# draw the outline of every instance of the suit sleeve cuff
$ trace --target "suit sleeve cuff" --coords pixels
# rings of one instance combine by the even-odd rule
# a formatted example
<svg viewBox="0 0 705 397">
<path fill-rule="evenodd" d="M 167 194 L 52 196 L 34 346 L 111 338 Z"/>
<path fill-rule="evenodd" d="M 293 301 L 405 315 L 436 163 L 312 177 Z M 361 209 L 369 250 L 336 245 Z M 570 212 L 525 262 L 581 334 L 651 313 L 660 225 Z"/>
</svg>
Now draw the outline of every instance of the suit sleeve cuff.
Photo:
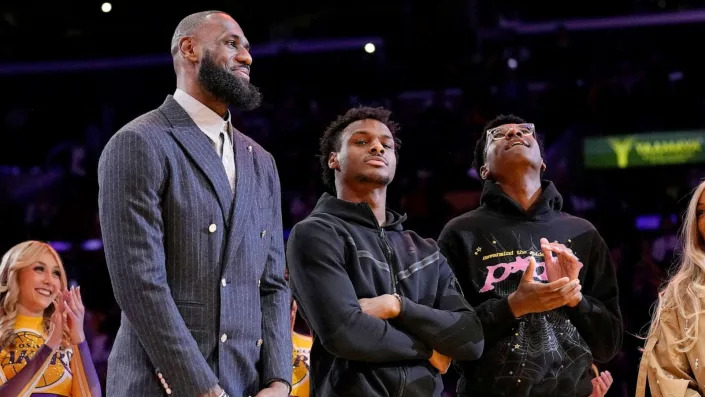
<svg viewBox="0 0 705 397">
<path fill-rule="evenodd" d="M 290 382 L 280 378 L 274 378 L 267 380 L 264 384 L 265 387 L 269 387 L 272 383 L 277 382 L 283 383 L 287 386 L 288 390 L 287 394 L 291 394 L 292 388 L 292 386 Z"/>
</svg>

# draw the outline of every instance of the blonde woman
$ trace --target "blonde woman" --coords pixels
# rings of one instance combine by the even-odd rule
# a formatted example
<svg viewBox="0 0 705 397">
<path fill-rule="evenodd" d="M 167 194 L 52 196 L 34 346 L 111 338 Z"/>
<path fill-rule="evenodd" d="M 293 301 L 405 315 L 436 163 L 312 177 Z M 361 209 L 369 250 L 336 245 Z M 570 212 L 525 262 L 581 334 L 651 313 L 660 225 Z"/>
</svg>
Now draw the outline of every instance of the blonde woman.
<svg viewBox="0 0 705 397">
<path fill-rule="evenodd" d="M 696 189 L 689 203 L 681 234 L 683 247 L 678 270 L 659 295 L 658 305 L 654 315 L 641 362 L 637 387 L 637 396 L 644 396 L 647 377 L 651 395 L 655 397 L 682 397 L 705 396 L 705 332 L 701 332 L 700 325 L 705 328 L 705 180 Z"/>
<path fill-rule="evenodd" d="M 0 265 L 0 355 L 0 396 L 7 397 L 24 396 L 47 397 L 67 396 L 78 397 L 101 397 L 101 388 L 90 355 L 83 329 L 84 309 L 78 287 L 67 290 L 67 279 L 63 265 L 56 251 L 48 244 L 36 241 L 26 241 L 13 247 L 3 256 Z"/>
</svg>

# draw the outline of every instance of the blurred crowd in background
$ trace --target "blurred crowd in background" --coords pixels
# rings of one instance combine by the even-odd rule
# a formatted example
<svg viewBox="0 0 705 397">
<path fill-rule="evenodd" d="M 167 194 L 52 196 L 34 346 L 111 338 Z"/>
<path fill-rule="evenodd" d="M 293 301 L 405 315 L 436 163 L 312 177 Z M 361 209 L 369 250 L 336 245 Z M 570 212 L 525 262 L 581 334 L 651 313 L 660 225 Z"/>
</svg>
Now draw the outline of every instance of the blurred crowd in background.
<svg viewBox="0 0 705 397">
<path fill-rule="evenodd" d="M 654 1 L 598 2 L 537 8 L 533 2 L 439 2 L 397 1 L 366 7 L 311 4 L 305 13 L 289 5 L 275 11 L 248 5 L 241 12 L 235 2 L 219 1 L 211 6 L 231 13 L 241 24 L 253 47 L 252 81 L 264 92 L 264 105 L 252 112 L 234 111 L 233 124 L 273 153 L 280 172 L 285 232 L 310 213 L 323 190 L 318 159 L 318 140 L 328 123 L 356 104 L 386 106 L 402 127 L 399 169 L 390 190 L 389 206 L 409 215 L 406 227 L 434 240 L 447 220 L 478 206 L 482 183 L 472 168 L 474 144 L 485 122 L 502 113 L 512 113 L 534 123 L 546 150 L 547 178 L 555 182 L 564 199 L 564 210 L 592 221 L 609 245 L 618 275 L 626 333 L 622 353 L 599 369 L 609 369 L 616 380 L 607 396 L 633 396 L 643 332 L 659 287 L 674 262 L 680 218 L 691 189 L 705 177 L 705 164 L 680 164 L 620 169 L 586 169 L 583 148 L 585 138 L 636 133 L 705 130 L 705 77 L 697 53 L 698 39 L 705 36 L 705 24 L 696 21 L 705 1 Z M 0 49 L 0 247 L 2 251 L 27 238 L 49 241 L 60 251 L 72 283 L 80 284 L 88 311 L 86 331 L 99 373 L 104 377 L 108 353 L 120 319 L 106 269 L 97 212 L 97 160 L 105 143 L 125 122 L 159 105 L 176 87 L 168 52 L 171 31 L 181 17 L 206 6 L 173 8 L 161 16 L 156 8 L 134 9 L 102 23 L 86 14 L 88 27 L 72 33 L 41 29 L 22 7 L 1 12 L 0 35 L 21 43 Z M 677 14 L 676 22 L 645 24 L 642 18 Z M 312 45 L 257 52 L 294 39 Z M 455 377 L 451 370 L 446 379 L 448 396 L 453 396 Z M 66 11 L 47 24 L 62 24 L 72 17 Z M 313 48 L 325 36 L 329 40 L 325 51 Z M 367 41 L 377 43 L 372 54 L 362 50 Z M 151 30 L 142 25 L 159 18 Z M 278 22 L 263 26 L 269 15 Z M 361 39 L 359 48 L 346 44 Z"/>
</svg>

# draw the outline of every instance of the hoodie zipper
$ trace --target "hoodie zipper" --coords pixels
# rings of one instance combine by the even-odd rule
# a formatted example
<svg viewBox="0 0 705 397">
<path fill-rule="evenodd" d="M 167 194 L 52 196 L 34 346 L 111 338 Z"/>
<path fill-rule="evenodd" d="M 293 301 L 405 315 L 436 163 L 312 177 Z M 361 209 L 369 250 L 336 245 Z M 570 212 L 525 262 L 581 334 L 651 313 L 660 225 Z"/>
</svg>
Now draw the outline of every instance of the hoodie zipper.
<svg viewBox="0 0 705 397">
<path fill-rule="evenodd" d="M 404 391 L 405 391 L 406 381 L 406 368 L 407 367 L 403 366 L 400 369 L 401 375 L 401 379 L 398 397 L 403 397 Z"/>
<path fill-rule="evenodd" d="M 382 241 L 386 251 L 385 256 L 389 266 L 390 278 L 392 293 L 397 295 L 397 287 L 396 289 L 397 280 L 395 271 L 393 263 L 393 252 L 386 235 L 385 231 L 383 227 L 379 226 L 379 235 Z M 402 397 L 404 393 L 405 389 L 406 379 L 407 375 L 405 366 L 400 369 L 400 385 L 398 395 L 398 397 Z"/>
<path fill-rule="evenodd" d="M 389 265 L 390 278 L 392 293 L 396 295 L 397 291 L 396 287 L 397 281 L 395 271 L 393 264 L 393 252 L 389 243 L 386 237 L 386 234 L 384 229 L 380 227 L 379 232 L 381 238 L 386 250 L 386 254 L 385 256 Z"/>
</svg>

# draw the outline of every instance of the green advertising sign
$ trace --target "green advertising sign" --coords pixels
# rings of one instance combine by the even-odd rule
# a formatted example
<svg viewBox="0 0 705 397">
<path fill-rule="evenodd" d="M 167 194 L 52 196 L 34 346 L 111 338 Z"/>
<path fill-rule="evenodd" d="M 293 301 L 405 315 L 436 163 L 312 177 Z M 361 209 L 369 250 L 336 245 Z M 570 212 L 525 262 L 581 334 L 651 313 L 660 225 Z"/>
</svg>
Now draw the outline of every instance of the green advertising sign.
<svg viewBox="0 0 705 397">
<path fill-rule="evenodd" d="M 676 131 L 678 132 L 640 134 L 613 136 L 594 138 L 586 138 L 584 144 L 584 160 L 586 168 L 619 168 L 666 165 L 690 163 L 705 162 L 705 131 Z"/>
</svg>

